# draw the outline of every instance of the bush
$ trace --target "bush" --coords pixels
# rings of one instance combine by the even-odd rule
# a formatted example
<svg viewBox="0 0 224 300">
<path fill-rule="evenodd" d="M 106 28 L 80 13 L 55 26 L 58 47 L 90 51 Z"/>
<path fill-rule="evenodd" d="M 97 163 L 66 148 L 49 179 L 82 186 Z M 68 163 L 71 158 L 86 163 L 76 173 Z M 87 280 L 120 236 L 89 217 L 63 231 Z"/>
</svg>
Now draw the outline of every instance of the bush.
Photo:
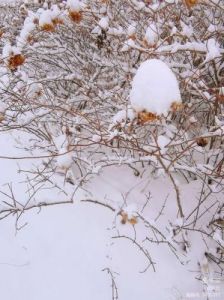
<svg viewBox="0 0 224 300">
<path fill-rule="evenodd" d="M 127 165 L 138 177 L 146 168 L 156 178 L 163 174 L 167 176 L 176 193 L 177 215 L 186 221 L 191 216 L 192 221 L 178 227 L 175 235 L 187 231 L 194 230 L 200 217 L 199 212 L 205 201 L 209 209 L 212 194 L 223 195 L 224 179 L 224 161 L 223 150 L 224 122 L 223 118 L 224 102 L 224 55 L 223 43 L 224 37 L 223 16 L 224 10 L 223 1 L 123 1 L 117 0 L 88 1 L 76 1 L 42 4 L 21 4 L 18 16 L 12 18 L 17 25 L 9 30 L 1 38 L 3 50 L 1 69 L 1 92 L 2 112 L 1 131 L 14 130 L 27 133 L 29 137 L 28 151 L 40 157 L 39 164 L 29 177 L 29 183 L 38 190 L 44 182 L 52 188 L 58 189 L 56 176 L 63 174 L 66 185 L 62 188 L 66 191 L 67 185 L 75 184 L 75 191 L 79 188 L 84 188 L 89 179 L 101 170 L 116 165 Z M 182 100 L 181 108 L 175 104 L 168 114 L 159 116 L 147 115 L 138 116 L 133 112 L 129 98 L 133 78 L 140 64 L 146 60 L 154 58 L 160 59 L 172 69 L 178 79 Z M 186 216 L 182 205 L 181 188 L 177 182 L 177 178 L 188 183 L 197 180 L 200 187 L 200 199 Z M 208 209 L 207 227 L 197 229 L 205 238 L 212 238 L 215 232 L 223 230 L 223 201 L 219 201 L 214 210 Z M 216 236 L 217 250 L 216 254 L 206 252 L 206 256 L 222 267 L 223 241 Z M 6 29 L 10 27 L 7 19 L 3 24 Z M 15 55 L 20 58 L 18 63 L 14 61 Z M 127 216 L 122 209 L 119 214 Z"/>
</svg>

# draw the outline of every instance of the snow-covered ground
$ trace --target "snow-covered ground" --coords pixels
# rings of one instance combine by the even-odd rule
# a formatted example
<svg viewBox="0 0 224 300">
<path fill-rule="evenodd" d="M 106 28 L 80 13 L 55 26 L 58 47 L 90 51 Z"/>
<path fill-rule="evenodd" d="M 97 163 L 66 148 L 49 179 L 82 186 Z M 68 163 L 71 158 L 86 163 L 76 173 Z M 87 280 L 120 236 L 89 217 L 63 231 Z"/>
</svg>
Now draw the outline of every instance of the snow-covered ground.
<svg viewBox="0 0 224 300">
<path fill-rule="evenodd" d="M 147 259 L 131 240 L 121 238 L 113 239 L 114 235 L 135 237 L 135 232 L 130 224 L 121 225 L 119 216 L 102 206 L 80 201 L 89 197 L 85 192 L 79 192 L 75 198 L 74 204 L 68 204 L 39 209 L 34 209 L 25 213 L 19 222 L 20 226 L 26 225 L 20 231 L 15 232 L 15 218 L 9 217 L 0 222 L 0 262 L 1 294 L 3 300 L 40 300 L 81 299 L 85 300 L 96 299 L 100 300 L 111 299 L 111 278 L 105 269 L 109 268 L 113 272 L 119 295 L 119 299 L 143 300 L 152 299 L 164 300 L 169 299 L 204 299 L 203 286 L 200 281 L 196 280 L 198 273 L 197 263 L 201 258 L 204 246 L 199 244 L 196 235 L 191 236 L 191 247 L 190 254 L 180 256 L 181 264 L 166 245 L 149 245 L 150 256 L 155 263 L 155 273 L 152 267 L 142 273 L 147 266 Z M 147 193 L 151 193 L 150 203 L 145 209 L 145 215 L 150 219 L 155 219 L 157 212 L 156 208 L 160 207 L 166 197 L 168 202 L 165 210 L 171 221 L 175 221 L 176 208 L 173 199 L 173 192 L 167 183 L 166 177 L 156 181 L 148 176 L 141 179 L 127 172 L 126 167 L 115 167 L 105 171 L 90 182 L 88 188 L 92 194 L 92 199 L 100 200 L 107 199 L 116 206 L 122 203 L 124 198 L 128 204 L 135 202 L 140 208 Z M 6 191 L 7 187 L 2 183 L 12 182 L 18 198 L 21 202 L 26 202 L 25 184 L 18 184 L 24 177 L 17 173 L 18 161 L 1 159 L 2 172 L 0 176 L 1 190 Z M 0 155 L 21 155 L 21 151 L 15 148 L 10 136 L 1 134 L 1 148 Z M 197 182 L 190 186 L 186 185 L 183 189 L 184 209 L 187 209 L 189 203 L 197 191 Z M 139 221 L 136 225 L 136 240 L 142 242 L 146 234 L 146 230 Z M 20 168 L 26 167 L 32 162 L 20 161 Z M 161 229 L 166 222 L 162 215 L 160 221 Z M 213 299 L 221 300 L 223 296 L 219 296 Z"/>
</svg>

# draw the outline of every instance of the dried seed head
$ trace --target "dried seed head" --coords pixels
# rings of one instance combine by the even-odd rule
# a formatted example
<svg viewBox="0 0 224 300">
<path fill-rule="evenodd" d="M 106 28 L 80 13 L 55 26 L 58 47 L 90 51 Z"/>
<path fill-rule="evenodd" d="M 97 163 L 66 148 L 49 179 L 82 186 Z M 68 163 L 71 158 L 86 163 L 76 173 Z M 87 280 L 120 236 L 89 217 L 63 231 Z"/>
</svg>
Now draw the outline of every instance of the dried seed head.
<svg viewBox="0 0 224 300">
<path fill-rule="evenodd" d="M 198 2 L 198 0 L 185 0 L 185 3 L 186 5 L 189 9 L 196 5 Z"/>
<path fill-rule="evenodd" d="M 145 124 L 145 123 L 154 121 L 159 119 L 159 116 L 158 116 L 154 113 L 143 111 L 141 112 L 139 112 L 138 115 L 138 124 Z"/>
<path fill-rule="evenodd" d="M 8 63 L 8 65 L 9 69 L 13 70 L 17 68 L 19 66 L 23 64 L 25 60 L 25 57 L 24 56 L 20 54 L 15 54 L 17 55 L 13 55 L 9 58 Z"/>
<path fill-rule="evenodd" d="M 51 24 L 45 24 L 41 26 L 41 30 L 44 31 L 50 32 L 54 32 L 55 30 L 54 24 L 53 23 Z"/>
<path fill-rule="evenodd" d="M 63 20 L 59 18 L 56 18 L 52 20 L 52 21 L 55 26 L 58 25 L 63 25 L 64 24 Z"/>
<path fill-rule="evenodd" d="M 81 23 L 80 22 L 82 19 L 82 13 L 79 11 L 75 11 L 69 10 L 69 16 L 73 22 L 77 23 Z"/>
<path fill-rule="evenodd" d="M 196 139 L 197 145 L 201 147 L 205 147 L 208 143 L 208 140 L 205 138 L 201 137 Z"/>
<path fill-rule="evenodd" d="M 33 21 L 34 24 L 39 25 L 39 19 L 38 18 L 34 18 Z"/>
<path fill-rule="evenodd" d="M 173 112 L 181 111 L 183 109 L 184 105 L 180 102 L 178 102 L 174 101 L 174 103 L 173 101 L 170 107 L 170 110 Z"/>
<path fill-rule="evenodd" d="M 133 225 L 137 224 L 137 218 L 133 216 L 132 218 L 128 219 L 128 222 Z"/>
<path fill-rule="evenodd" d="M 121 221 L 122 224 L 126 224 L 128 220 L 128 217 L 127 213 L 126 213 L 122 211 L 121 214 L 121 218 L 122 216 Z"/>
<path fill-rule="evenodd" d="M 134 40 L 136 40 L 136 36 L 133 32 L 133 34 L 129 35 L 129 39 Z"/>
</svg>

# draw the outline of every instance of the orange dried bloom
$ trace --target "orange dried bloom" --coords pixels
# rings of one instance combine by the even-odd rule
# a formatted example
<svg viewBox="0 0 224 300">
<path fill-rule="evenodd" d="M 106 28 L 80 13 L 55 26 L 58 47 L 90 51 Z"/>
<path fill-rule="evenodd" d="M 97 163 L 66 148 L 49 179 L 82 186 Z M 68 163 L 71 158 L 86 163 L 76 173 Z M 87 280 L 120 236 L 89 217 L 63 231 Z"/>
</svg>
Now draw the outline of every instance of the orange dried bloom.
<svg viewBox="0 0 224 300">
<path fill-rule="evenodd" d="M 155 48 L 156 47 L 156 43 L 152 44 L 149 43 L 146 38 L 143 38 L 143 42 L 142 43 L 145 48 Z"/>
<path fill-rule="evenodd" d="M 24 56 L 20 54 L 15 54 L 17 55 L 13 55 L 9 58 L 8 63 L 8 65 L 9 69 L 13 70 L 17 68 L 19 66 L 23 64 L 25 60 L 25 57 Z"/>
<path fill-rule="evenodd" d="M 59 18 L 56 18 L 52 20 L 52 21 L 55 26 L 58 25 L 63 25 L 64 24 L 63 20 Z"/>
<path fill-rule="evenodd" d="M 136 35 L 135 34 L 131 34 L 129 37 L 129 39 L 136 40 Z"/>
<path fill-rule="evenodd" d="M 53 23 L 51 24 L 43 24 L 45 25 L 41 26 L 41 30 L 49 32 L 51 32 L 55 31 L 54 24 Z"/>
<path fill-rule="evenodd" d="M 121 214 L 120 212 L 122 219 L 121 217 L 121 222 L 122 224 L 126 224 L 127 222 L 131 224 L 132 225 L 138 224 L 137 223 L 137 218 L 134 216 L 133 216 L 130 218 L 128 218 L 128 214 L 126 212 L 122 211 L 121 210 Z"/>
<path fill-rule="evenodd" d="M 183 109 L 183 104 L 181 102 L 177 102 L 176 101 L 172 102 L 172 103 L 170 107 L 170 109 L 172 112 L 176 112 L 179 111 Z"/>
<path fill-rule="evenodd" d="M 196 5 L 198 2 L 198 0 L 185 0 L 185 3 L 186 5 L 189 9 Z"/>
<path fill-rule="evenodd" d="M 74 21 L 76 23 L 80 23 L 80 22 L 82 19 L 82 13 L 79 11 L 75 11 L 69 10 L 69 16 L 73 22 Z"/>
<path fill-rule="evenodd" d="M 159 119 L 159 116 L 154 113 L 143 111 L 141 112 L 139 112 L 138 115 L 138 122 L 139 124 L 143 124 L 147 122 L 151 122 Z"/>
<path fill-rule="evenodd" d="M 137 224 L 137 218 L 133 216 L 133 217 L 128 220 L 130 224 L 134 225 Z"/>
</svg>

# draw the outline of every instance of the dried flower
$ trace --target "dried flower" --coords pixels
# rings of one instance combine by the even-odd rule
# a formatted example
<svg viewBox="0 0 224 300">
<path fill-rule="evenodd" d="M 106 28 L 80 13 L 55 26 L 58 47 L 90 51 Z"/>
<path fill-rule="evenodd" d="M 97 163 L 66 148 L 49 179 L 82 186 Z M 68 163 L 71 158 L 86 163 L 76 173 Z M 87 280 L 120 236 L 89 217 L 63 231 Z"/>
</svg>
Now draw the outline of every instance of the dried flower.
<svg viewBox="0 0 224 300">
<path fill-rule="evenodd" d="M 12 55 L 9 59 L 8 61 L 8 65 L 9 69 L 14 70 L 19 66 L 23 64 L 25 60 L 25 57 L 21 54 L 14 54 L 16 55 Z"/>
<path fill-rule="evenodd" d="M 79 11 L 77 11 L 69 10 L 69 16 L 73 22 L 74 21 L 76 23 L 80 23 L 80 22 L 82 19 L 82 13 Z"/>
</svg>

